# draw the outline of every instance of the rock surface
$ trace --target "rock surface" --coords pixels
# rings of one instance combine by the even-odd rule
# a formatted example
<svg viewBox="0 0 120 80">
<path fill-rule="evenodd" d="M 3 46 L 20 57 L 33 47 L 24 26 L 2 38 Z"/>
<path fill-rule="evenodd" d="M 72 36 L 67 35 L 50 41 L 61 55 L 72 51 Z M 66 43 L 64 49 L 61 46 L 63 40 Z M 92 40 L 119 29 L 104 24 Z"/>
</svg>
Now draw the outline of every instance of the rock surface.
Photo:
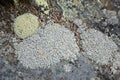
<svg viewBox="0 0 120 80">
<path fill-rule="evenodd" d="M 7 2 L 9 3 L 4 5 L 0 3 L 0 80 L 120 80 L 120 25 L 120 21 L 119 0 L 61 0 L 63 1 L 57 0 L 48 0 L 48 6 L 51 8 L 47 9 L 43 5 L 37 6 L 33 3 L 26 3 L 30 0 L 21 0 L 20 4 L 12 7 L 13 3 Z M 39 31 L 29 37 L 25 39 L 21 39 L 15 35 L 14 31 L 12 28 L 14 21 L 14 19 L 20 15 L 25 13 L 30 13 L 35 15 L 38 17 L 40 24 L 38 25 L 43 27 Z M 40 49 L 41 47 L 46 51 L 48 55 L 52 55 L 46 59 L 40 58 L 41 54 L 36 56 L 30 54 L 26 54 L 23 50 L 29 53 L 36 53 L 35 51 Z M 43 60 L 51 63 L 45 63 L 43 64 L 47 66 L 51 64 L 48 68 L 39 67 L 41 63 L 39 61 L 39 66 L 33 65 L 37 63 L 30 63 L 35 60 Z M 54 21 L 51 25 L 56 24 L 60 26 L 60 28 L 56 27 L 49 27 L 50 24 L 48 22 L 49 20 Z M 24 56 L 29 56 L 26 58 L 31 58 L 32 55 L 34 59 L 30 62 L 30 59 L 29 59 L 30 65 Z M 21 47 L 25 48 L 20 52 L 22 57 L 16 53 L 16 50 L 22 49 Z M 21 59 L 28 64 L 27 67 L 23 64 Z M 53 54 L 56 47 L 57 55 L 53 56 Z M 49 11 L 49 9 L 51 13 L 46 15 L 44 11 Z M 72 49 L 76 49 L 78 55 L 72 53 L 76 51 Z M 53 59 L 58 61 L 52 63 L 51 65 Z M 100 1 L 103 4 L 103 6 L 99 5 Z M 8 0 L 1 0 L 0 1 L 4 2 Z M 66 43 L 61 39 L 67 40 Z M 32 67 L 35 69 L 31 69 L 28 65 Z M 43 44 L 39 46 L 37 43 Z M 79 48 L 75 48 L 76 44 Z M 32 44 L 30 45 L 23 45 L 25 44 Z M 25 53 L 23 56 L 21 52 Z M 54 32 L 55 29 L 58 32 Z M 65 35 L 59 35 L 63 33 Z M 46 44 L 50 42 L 52 44 Z M 110 3 L 110 5 L 105 3 Z M 50 60 L 51 58 L 52 56 L 52 60 Z M 31 0 L 29 1 L 35 1 Z"/>
</svg>

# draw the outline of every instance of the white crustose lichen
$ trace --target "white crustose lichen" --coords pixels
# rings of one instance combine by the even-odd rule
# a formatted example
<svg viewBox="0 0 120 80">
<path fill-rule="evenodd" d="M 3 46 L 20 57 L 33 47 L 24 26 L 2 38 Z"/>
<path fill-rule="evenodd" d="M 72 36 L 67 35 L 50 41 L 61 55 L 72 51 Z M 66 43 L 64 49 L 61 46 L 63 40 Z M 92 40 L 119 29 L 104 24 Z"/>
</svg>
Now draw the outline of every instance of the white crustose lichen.
<svg viewBox="0 0 120 80">
<path fill-rule="evenodd" d="M 15 50 L 16 48 L 15 52 L 18 56 L 18 59 L 23 65 L 32 69 L 39 68 L 37 67 L 44 68 L 48 68 L 51 66 L 49 65 L 54 65 L 56 63 L 60 62 L 61 59 L 69 60 L 72 61 L 76 59 L 76 55 L 78 54 L 79 49 L 76 43 L 75 36 L 74 38 L 74 33 L 73 33 L 67 29 L 63 26 L 58 25 L 60 24 L 54 24 L 56 23 L 49 22 L 45 27 L 44 29 L 39 29 L 37 33 L 32 36 L 28 38 L 23 40 L 24 41 L 18 44 L 15 44 Z"/>
<path fill-rule="evenodd" d="M 94 61 L 99 64 L 105 65 L 106 64 L 110 64 L 108 63 L 113 62 L 114 58 L 114 57 L 118 52 L 117 53 L 118 48 L 116 44 L 106 35 L 101 32 L 94 29 L 89 29 L 84 31 L 80 31 L 83 29 L 79 29 L 79 32 L 81 32 L 82 46 L 85 52 L 84 55 L 87 56 Z"/>
</svg>

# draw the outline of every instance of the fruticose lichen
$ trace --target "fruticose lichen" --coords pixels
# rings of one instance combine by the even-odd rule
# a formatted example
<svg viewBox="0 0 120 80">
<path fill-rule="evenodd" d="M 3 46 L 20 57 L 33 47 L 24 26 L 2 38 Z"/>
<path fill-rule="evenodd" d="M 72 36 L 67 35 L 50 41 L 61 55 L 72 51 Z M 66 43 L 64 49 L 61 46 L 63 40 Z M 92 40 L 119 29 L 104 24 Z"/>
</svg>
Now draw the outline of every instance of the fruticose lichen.
<svg viewBox="0 0 120 80">
<path fill-rule="evenodd" d="M 34 15 L 33 15 L 30 13 L 26 13 L 22 15 L 21 15 L 16 18 L 13 26 L 14 30 L 14 31 L 19 37 L 24 39 L 25 38 L 30 36 L 35 33 L 38 28 L 39 24 L 38 17 Z"/>
<path fill-rule="evenodd" d="M 79 49 L 76 43 L 76 41 L 73 33 L 67 29 L 63 26 L 58 25 L 60 24 L 54 24 L 56 23 L 49 22 L 45 27 L 45 29 L 39 29 L 37 33 L 28 38 L 23 40 L 24 41 L 18 44 L 14 44 L 15 46 L 15 50 L 16 48 L 15 52 L 18 56 L 18 59 L 24 66 L 29 67 L 32 69 L 39 68 L 37 67 L 44 68 L 49 68 L 50 66 L 55 64 L 56 63 L 61 62 L 59 61 L 63 59 L 73 61 L 76 59 L 76 55 L 78 54 Z"/>
<path fill-rule="evenodd" d="M 44 7 L 48 7 L 48 4 L 46 0 L 35 0 L 35 2 L 38 6 L 43 5 Z"/>
<path fill-rule="evenodd" d="M 48 14 L 49 12 L 49 6 L 46 0 L 34 0 L 35 4 L 39 7 L 40 5 L 40 7 L 45 14 Z"/>
</svg>

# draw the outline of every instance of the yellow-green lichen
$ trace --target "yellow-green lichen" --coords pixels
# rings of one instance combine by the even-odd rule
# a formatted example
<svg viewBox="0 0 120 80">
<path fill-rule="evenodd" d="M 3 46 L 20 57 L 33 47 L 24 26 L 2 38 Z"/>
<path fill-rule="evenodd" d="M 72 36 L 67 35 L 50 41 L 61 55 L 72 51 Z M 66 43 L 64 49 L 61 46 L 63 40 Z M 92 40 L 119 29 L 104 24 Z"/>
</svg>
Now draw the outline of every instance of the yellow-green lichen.
<svg viewBox="0 0 120 80">
<path fill-rule="evenodd" d="M 13 0 L 15 5 L 18 5 L 19 1 L 20 0 Z"/>
<path fill-rule="evenodd" d="M 16 34 L 17 35 L 21 38 L 23 38 L 23 39 L 30 36 L 35 33 L 39 25 L 38 17 L 34 15 L 33 15 L 30 13 L 25 13 L 25 14 L 18 16 L 15 20 L 13 27 Z"/>
<path fill-rule="evenodd" d="M 41 8 L 45 14 L 48 14 L 49 12 L 48 8 L 49 10 L 49 6 L 46 0 L 35 0 L 35 4 L 38 6 L 41 6 Z"/>
</svg>

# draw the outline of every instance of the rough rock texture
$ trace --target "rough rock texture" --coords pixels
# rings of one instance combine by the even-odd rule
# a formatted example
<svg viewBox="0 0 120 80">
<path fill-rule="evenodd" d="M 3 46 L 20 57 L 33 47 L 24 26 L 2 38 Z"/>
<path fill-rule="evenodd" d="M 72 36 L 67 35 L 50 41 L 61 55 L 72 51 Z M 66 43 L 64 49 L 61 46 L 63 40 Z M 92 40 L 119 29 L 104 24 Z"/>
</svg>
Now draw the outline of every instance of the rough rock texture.
<svg viewBox="0 0 120 80">
<path fill-rule="evenodd" d="M 102 11 L 104 14 L 104 19 L 102 20 L 98 23 L 92 24 L 95 25 L 91 27 L 94 28 L 109 36 L 110 38 L 111 36 L 111 38 L 118 46 L 120 49 L 120 21 L 119 12 L 114 11 L 105 9 L 102 10 Z"/>
<path fill-rule="evenodd" d="M 87 58 L 82 55 L 80 55 L 75 62 L 72 63 L 72 62 L 63 61 L 57 64 L 55 64 L 57 65 L 51 68 L 51 69 L 53 73 L 54 77 L 55 80 L 59 79 L 58 80 L 64 79 L 62 80 L 85 80 L 94 79 L 98 79 L 99 80 L 99 78 L 98 78 L 96 73 L 95 68 L 91 63 L 90 65 L 90 62 Z M 67 67 L 69 68 L 66 68 Z M 68 70 L 69 69 L 71 70 Z"/>
<path fill-rule="evenodd" d="M 90 64 L 88 59 L 83 56 L 79 56 L 78 60 L 74 63 L 62 61 L 63 62 L 58 63 L 54 66 L 53 66 L 49 69 L 37 69 L 31 70 L 33 69 L 25 68 L 24 65 L 23 67 L 21 63 L 19 63 L 16 65 L 12 65 L 8 64 L 5 58 L 1 56 L 0 57 L 0 79 L 3 80 L 22 80 L 20 79 L 27 80 L 62 80 L 60 79 L 65 80 L 80 80 L 93 79 L 97 79 L 97 77 L 96 72 L 93 66 L 93 65 Z M 64 69 L 64 65 L 66 65 L 66 64 L 70 66 L 71 67 L 71 71 L 70 72 L 66 72 Z M 98 79 L 99 80 L 99 77 Z"/>
<path fill-rule="evenodd" d="M 83 20 L 87 19 L 91 20 L 98 21 L 102 18 L 102 14 L 99 9 L 99 5 L 98 5 L 93 2 L 89 0 L 83 1 L 85 0 L 57 0 L 58 5 L 62 8 L 63 12 L 63 15 L 69 19 L 70 20 L 74 20 L 76 18 L 81 18 Z"/>
<path fill-rule="evenodd" d="M 72 61 L 76 59 L 76 54 L 78 54 L 79 49 L 76 43 L 76 41 L 74 37 L 74 34 L 70 31 L 65 28 L 63 27 L 65 26 L 60 26 L 59 24 L 49 23 L 45 26 L 45 29 L 39 29 L 37 34 L 34 35 L 24 40 L 22 40 L 24 41 L 18 44 L 15 44 L 15 54 L 19 55 L 18 56 L 18 60 L 20 60 L 20 61 L 24 66 L 32 68 L 32 69 L 40 67 L 42 68 L 46 68 L 49 67 L 49 66 L 54 64 L 60 62 L 61 59 L 69 60 Z"/>
<path fill-rule="evenodd" d="M 116 25 L 114 24 L 119 24 L 119 19 L 117 17 L 117 12 L 104 9 L 103 12 L 104 13 L 106 18 L 106 22 L 109 24 Z"/>
<path fill-rule="evenodd" d="M 44 16 L 45 11 L 49 11 L 49 9 L 46 8 L 43 3 L 38 6 L 35 3 L 31 2 L 36 0 L 20 0 L 18 1 L 23 1 L 19 4 L 15 6 L 17 7 L 10 6 L 8 5 L 13 5 L 13 3 L 8 3 L 14 0 L 10 0 L 6 3 L 7 0 L 0 0 L 5 2 L 5 5 L 7 9 L 2 8 L 1 2 L 0 5 L 0 80 L 120 80 L 120 66 L 119 68 L 120 62 L 120 53 L 116 51 L 112 54 L 109 54 L 113 51 L 108 51 L 109 55 L 104 54 L 106 53 L 99 53 L 102 51 L 98 50 L 95 53 L 95 50 L 97 49 L 91 49 L 93 46 L 90 47 L 91 52 L 93 52 L 91 57 L 89 54 L 84 50 L 82 50 L 82 44 L 83 32 L 86 34 L 85 41 L 90 43 L 87 44 L 87 45 L 91 43 L 95 44 L 96 43 L 103 43 L 104 40 L 105 40 L 109 41 L 104 43 L 112 42 L 114 45 L 114 41 L 116 43 L 120 50 L 120 22 L 118 22 L 118 20 L 120 21 L 120 11 L 116 12 L 120 6 L 120 0 L 47 0 L 50 8 L 50 14 L 51 15 L 46 15 Z M 17 59 L 18 53 L 16 56 L 15 51 L 15 50 L 20 43 L 21 46 L 24 42 L 24 44 L 28 44 L 28 43 L 30 39 L 32 46 L 35 42 L 39 43 L 38 42 L 34 40 L 42 40 L 40 38 L 44 36 L 47 36 L 42 34 L 47 33 L 47 29 L 48 29 L 48 34 L 49 32 L 53 33 L 55 31 L 51 32 L 48 28 L 45 27 L 45 29 L 40 29 L 40 32 L 39 32 L 30 38 L 30 36 L 28 41 L 28 39 L 22 40 L 15 36 L 15 35 L 11 28 L 15 18 L 20 15 L 25 14 L 23 13 L 29 12 L 39 17 L 40 22 L 41 22 L 46 25 L 48 19 L 53 20 L 56 24 L 56 22 L 66 26 L 69 30 L 73 31 L 76 39 L 76 42 L 79 46 L 78 42 L 79 40 L 81 44 L 80 51 L 82 51 L 83 51 L 83 55 L 82 52 L 80 52 L 79 56 L 78 56 L 71 61 L 71 60 L 60 59 L 60 62 L 53 64 L 55 65 L 50 65 L 49 70 L 48 68 L 44 69 L 42 68 L 32 69 L 24 66 L 18 58 Z M 107 45 L 105 49 L 102 48 L 103 44 L 97 44 L 102 46 L 96 46 L 95 48 L 103 49 L 102 52 L 105 51 L 107 52 L 108 49 L 112 49 L 108 46 Z M 62 15 L 62 11 L 63 7 L 64 7 L 66 8 L 66 13 L 69 15 Z M 83 19 L 75 21 L 78 23 L 74 24 L 73 25 L 72 19 L 76 18 L 77 16 L 77 19 Z M 98 1 L 103 4 L 103 8 L 96 4 Z M 22 2 L 29 2 L 27 1 L 32 1 L 28 4 L 22 4 Z M 63 6 L 59 6 L 60 4 L 64 5 L 64 4 L 68 3 L 67 7 Z M 46 46 L 47 45 L 42 45 L 45 43 L 40 43 L 45 50 Z M 103 36 L 108 35 L 110 39 L 112 36 L 112 40 L 107 38 L 108 39 Z M 102 36 L 106 39 L 100 38 L 99 35 L 104 35 Z M 57 1 L 62 2 L 64 3 L 56 4 Z M 38 50 L 34 47 L 33 47 L 32 51 Z M 89 42 L 91 39 L 98 42 L 92 42 L 94 41 Z M 105 13 L 101 14 L 105 9 L 106 9 Z M 30 44 L 26 51 L 30 48 L 31 46 Z M 108 64 L 104 65 L 102 62 L 102 60 L 105 64 L 105 62 Z M 79 26 L 79 32 L 76 31 Z M 99 42 L 98 38 L 103 41 Z M 96 29 L 98 30 L 91 29 L 91 27 Z M 12 42 L 13 40 L 17 40 L 17 44 L 16 41 Z M 96 56 L 97 57 L 100 55 L 100 56 L 97 60 Z M 56 35 L 60 34 L 58 33 L 55 32 Z M 22 46 L 24 49 L 27 47 L 23 46 Z M 101 16 L 104 17 L 100 20 Z M 89 23 L 87 24 L 83 23 L 85 22 Z M 77 27 L 76 24 L 80 24 Z M 39 35 L 39 39 L 38 39 L 37 35 Z M 90 39 L 87 39 L 89 35 Z M 106 59 L 104 62 L 102 59 Z M 96 61 L 99 61 L 97 65 Z M 12 44 L 17 45 L 17 46 L 12 46 L 14 45 Z M 49 37 L 51 41 L 51 37 L 49 36 Z M 66 31 L 66 28 L 63 29 Z M 39 0 L 37 1 L 41 1 L 43 0 Z M 59 16 L 59 12 L 61 13 Z M 84 26 L 88 26 L 87 28 Z M 80 35 L 79 37 L 79 33 L 80 31 Z M 96 38 L 92 39 L 92 37 Z M 44 42 L 46 42 L 46 38 Z M 105 57 L 108 56 L 109 58 Z M 22 59 L 26 60 L 25 58 Z M 66 1 L 66 3 L 63 2 Z M 32 5 L 29 4 L 32 3 Z M 111 43 L 108 44 L 111 45 Z M 47 49 L 49 48 L 48 46 Z M 20 60 L 20 55 L 19 58 Z"/>
</svg>

